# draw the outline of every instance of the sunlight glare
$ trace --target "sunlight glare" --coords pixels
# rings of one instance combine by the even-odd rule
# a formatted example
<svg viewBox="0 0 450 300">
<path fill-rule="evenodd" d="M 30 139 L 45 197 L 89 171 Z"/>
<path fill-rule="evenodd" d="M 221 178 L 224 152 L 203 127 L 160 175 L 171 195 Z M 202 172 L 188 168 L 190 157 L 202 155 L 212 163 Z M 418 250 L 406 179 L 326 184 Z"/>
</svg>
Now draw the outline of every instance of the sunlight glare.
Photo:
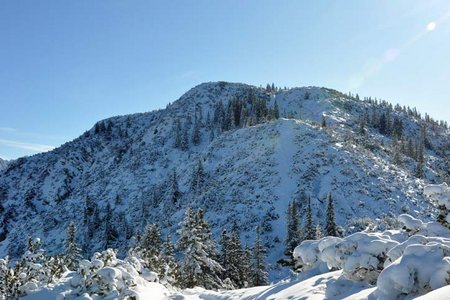
<svg viewBox="0 0 450 300">
<path fill-rule="evenodd" d="M 427 24 L 427 29 L 428 31 L 432 31 L 436 28 L 437 24 L 437 23 L 433 21 Z"/>
</svg>

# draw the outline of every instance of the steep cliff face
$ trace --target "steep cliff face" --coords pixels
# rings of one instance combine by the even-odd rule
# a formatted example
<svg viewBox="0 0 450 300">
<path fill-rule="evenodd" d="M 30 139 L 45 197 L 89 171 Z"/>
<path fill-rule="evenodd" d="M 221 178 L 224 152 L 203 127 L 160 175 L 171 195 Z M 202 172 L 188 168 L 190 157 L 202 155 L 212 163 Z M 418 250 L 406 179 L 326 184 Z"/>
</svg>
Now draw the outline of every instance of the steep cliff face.
<svg viewBox="0 0 450 300">
<path fill-rule="evenodd" d="M 260 225 L 269 251 L 269 258 L 272 263 L 282 255 L 282 244 L 285 237 L 285 212 L 289 201 L 305 192 L 311 194 L 315 224 L 323 224 L 327 194 L 331 191 L 335 200 L 337 223 L 345 227 L 359 216 L 380 219 L 407 211 L 426 219 L 433 215 L 433 207 L 421 192 L 424 181 L 445 181 L 449 140 L 447 129 L 432 120 L 423 120 L 405 108 L 393 108 L 385 103 L 359 100 L 329 89 L 312 87 L 273 91 L 242 84 L 220 82 L 200 84 L 163 110 L 116 117 L 101 121 L 78 138 L 61 146 L 53 151 L 19 159 L 9 164 L 0 174 L 0 257 L 7 254 L 17 256 L 23 249 L 27 235 L 41 238 L 45 247 L 52 252 L 60 252 L 68 223 L 73 220 L 78 228 L 79 239 L 88 253 L 111 246 L 125 250 L 133 235 L 147 223 L 158 223 L 164 234 L 170 233 L 174 237 L 186 207 L 203 208 L 215 234 L 235 223 L 239 226 L 243 240 L 251 243 L 255 226 Z M 425 125 L 426 134 L 425 161 L 422 178 L 417 178 L 417 141 Z M 390 131 L 383 131 L 378 124 L 384 113 L 392 120 Z M 395 137 L 393 122 L 402 122 L 402 138 Z M 406 155 L 409 139 L 414 139 L 414 155 Z"/>
</svg>

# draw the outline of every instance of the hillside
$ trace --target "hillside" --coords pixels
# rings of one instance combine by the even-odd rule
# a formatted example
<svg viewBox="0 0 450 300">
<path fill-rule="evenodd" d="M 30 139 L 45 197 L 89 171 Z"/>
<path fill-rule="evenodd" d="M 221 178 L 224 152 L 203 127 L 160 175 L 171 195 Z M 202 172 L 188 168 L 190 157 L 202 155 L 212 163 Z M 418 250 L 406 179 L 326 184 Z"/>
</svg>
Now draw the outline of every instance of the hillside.
<svg viewBox="0 0 450 300">
<path fill-rule="evenodd" d="M 53 253 L 59 253 L 69 221 L 75 221 L 85 251 L 90 254 L 106 247 L 118 247 L 123 254 L 133 235 L 148 223 L 158 223 L 164 235 L 170 233 L 175 239 L 178 225 L 187 207 L 204 208 L 215 237 L 235 222 L 241 230 L 241 236 L 246 243 L 252 243 L 255 226 L 261 225 L 263 238 L 269 250 L 269 260 L 272 264 L 281 257 L 285 235 L 285 212 L 289 203 L 294 197 L 301 198 L 302 192 L 311 194 L 315 222 L 322 222 L 328 192 L 332 193 L 335 200 L 337 223 L 352 232 L 369 223 L 378 224 L 404 212 L 427 219 L 436 214 L 433 205 L 421 193 L 425 182 L 447 181 L 447 158 L 450 143 L 446 124 L 437 122 L 408 108 L 394 107 L 384 102 L 345 95 L 333 90 L 315 87 L 269 90 L 242 84 L 218 82 L 200 84 L 163 110 L 116 117 L 101 121 L 78 138 L 52 151 L 16 160 L 0 173 L 0 257 L 7 255 L 17 258 L 23 251 L 27 236 L 40 237 L 46 249 Z M 420 148 L 415 143 L 423 137 L 425 143 L 423 172 L 418 172 Z M 401 138 L 393 123 L 402 123 Z M 387 127 L 378 122 L 386 116 Z M 204 170 L 197 176 L 200 164 Z M 326 127 L 321 126 L 323 115 Z"/>
</svg>

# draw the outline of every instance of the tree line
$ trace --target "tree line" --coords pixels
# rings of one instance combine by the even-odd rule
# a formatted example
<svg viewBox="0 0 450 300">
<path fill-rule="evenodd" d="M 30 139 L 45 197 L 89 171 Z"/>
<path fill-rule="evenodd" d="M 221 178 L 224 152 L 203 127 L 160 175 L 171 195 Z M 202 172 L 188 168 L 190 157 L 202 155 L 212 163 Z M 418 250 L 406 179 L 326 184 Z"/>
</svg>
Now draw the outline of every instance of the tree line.
<svg viewBox="0 0 450 300">
<path fill-rule="evenodd" d="M 269 284 L 266 260 L 266 250 L 261 240 L 259 226 L 255 230 L 255 240 L 252 248 L 242 245 L 237 225 L 233 225 L 230 231 L 224 230 L 218 243 L 212 239 L 211 228 L 205 217 L 204 211 L 200 209 L 195 210 L 188 208 L 178 231 L 179 237 L 174 245 L 171 238 L 168 234 L 163 240 L 157 224 L 148 224 L 142 233 L 137 233 L 133 238 L 133 245 L 127 252 L 127 258 L 138 259 L 147 270 L 157 273 L 161 283 L 182 288 L 191 288 L 198 286 L 208 289 L 217 289 L 222 288 L 231 289 L 264 285 Z M 40 240 L 29 237 L 28 241 L 27 250 L 23 256 L 12 264 L 7 257 L 0 260 L 0 294 L 8 298 L 16 298 L 24 294 L 29 285 L 48 284 L 56 282 L 67 271 L 80 271 L 83 258 L 81 249 L 77 241 L 77 228 L 72 221 L 67 228 L 66 237 L 64 244 L 64 253 L 52 256 L 45 253 L 41 246 Z"/>
</svg>

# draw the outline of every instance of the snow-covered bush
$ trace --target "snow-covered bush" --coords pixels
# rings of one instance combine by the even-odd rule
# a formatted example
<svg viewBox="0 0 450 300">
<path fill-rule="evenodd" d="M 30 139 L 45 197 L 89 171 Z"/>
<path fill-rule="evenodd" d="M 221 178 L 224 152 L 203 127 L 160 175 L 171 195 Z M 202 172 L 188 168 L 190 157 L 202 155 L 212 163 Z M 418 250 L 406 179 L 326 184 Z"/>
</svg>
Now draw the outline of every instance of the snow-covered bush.
<svg viewBox="0 0 450 300">
<path fill-rule="evenodd" d="M 377 285 L 377 295 L 379 299 L 396 299 L 401 295 L 420 295 L 430 291 L 444 286 L 450 284 L 450 251 L 449 240 L 440 242 L 431 242 L 425 245 L 417 244 L 408 245 L 404 251 L 403 255 L 383 270 L 378 278 Z"/>
<path fill-rule="evenodd" d="M 56 257 L 46 256 L 44 250 L 40 248 L 40 240 L 29 238 L 27 250 L 20 259 L 13 264 L 11 264 L 8 258 L 0 259 L 0 299 L 13 299 L 30 294 L 47 284 L 54 282 L 61 277 L 63 272 L 66 270 L 60 257 Z"/>
<path fill-rule="evenodd" d="M 325 255 L 322 255 L 328 266 L 343 270 L 343 276 L 350 280 L 361 281 L 365 281 L 371 283 L 375 283 L 376 279 L 383 268 L 384 261 L 385 261 L 387 252 L 399 243 L 391 239 L 388 235 L 384 235 L 379 233 L 366 233 L 360 232 L 347 237 L 335 245 L 324 250 Z"/>
<path fill-rule="evenodd" d="M 379 273 L 383 270 L 388 251 L 400 243 L 392 238 L 393 235 L 388 231 L 387 234 L 359 232 L 344 238 L 326 237 L 317 241 L 303 241 L 294 251 L 294 258 L 298 267 L 303 271 L 313 268 L 319 268 L 324 269 L 324 262 L 329 270 L 342 270 L 343 276 L 350 280 L 361 281 L 365 281 L 369 283 L 375 283 Z"/>
<path fill-rule="evenodd" d="M 325 237 L 319 240 L 305 240 L 298 246 L 294 249 L 293 254 L 296 269 L 302 271 L 306 271 L 314 268 L 318 268 L 324 272 L 329 270 L 333 268 L 333 266 L 327 266 L 326 261 L 322 259 L 322 254 L 325 249 L 339 243 L 343 239 L 336 237 Z"/>
<path fill-rule="evenodd" d="M 420 235 L 432 237 L 443 237 L 450 238 L 450 230 L 445 227 L 437 222 L 424 222 L 407 214 L 403 214 L 398 217 L 398 219 L 403 225 L 403 229 L 408 232 L 409 236 L 416 235 Z"/>
<path fill-rule="evenodd" d="M 71 286 L 74 288 L 70 294 L 71 296 L 86 294 L 93 296 L 101 296 L 113 299 L 119 298 L 122 299 L 137 297 L 136 287 L 145 285 L 145 282 L 157 282 L 158 278 L 157 274 L 144 268 L 138 259 L 132 257 L 125 260 L 120 260 L 116 258 L 116 253 L 113 249 L 109 249 L 100 253 L 95 253 L 91 260 L 82 260 L 79 264 L 79 270 L 71 279 Z M 70 296 L 65 293 L 64 297 Z"/>
<path fill-rule="evenodd" d="M 379 274 L 383 269 L 388 251 L 398 245 L 403 236 L 391 231 L 387 231 L 384 233 L 366 233 L 362 232 L 356 233 L 342 239 L 334 237 L 326 237 L 317 241 L 308 240 L 301 243 L 294 251 L 294 258 L 298 267 L 303 271 L 314 268 L 324 269 L 324 264 L 326 264 L 327 270 L 336 270 L 341 269 L 344 277 L 351 280 L 360 281 L 364 281 L 374 284 Z"/>
</svg>

